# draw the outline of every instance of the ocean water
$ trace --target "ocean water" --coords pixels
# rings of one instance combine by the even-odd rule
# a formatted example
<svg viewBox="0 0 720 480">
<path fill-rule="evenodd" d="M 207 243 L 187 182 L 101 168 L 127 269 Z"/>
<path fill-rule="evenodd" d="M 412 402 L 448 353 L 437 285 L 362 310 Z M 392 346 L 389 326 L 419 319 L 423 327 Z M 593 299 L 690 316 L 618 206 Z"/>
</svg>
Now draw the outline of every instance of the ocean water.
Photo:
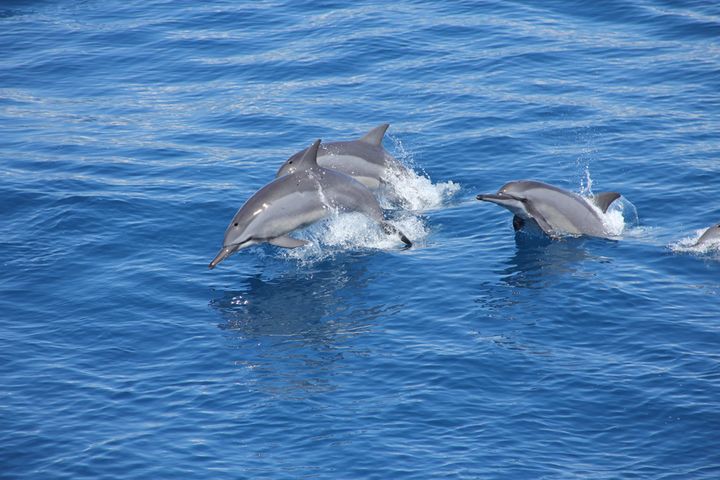
<svg viewBox="0 0 720 480">
<path fill-rule="evenodd" d="M 618 479 L 720 479 L 720 249 L 692 247 L 704 228 L 720 221 L 720 5 L 709 1 L 387 2 L 225 2 L 5 0 L 0 6 L 0 476 L 5 479 L 246 479 Z M 416 242 L 409 250 L 361 217 L 341 214 L 300 233 L 312 243 L 298 250 L 255 246 L 208 270 L 232 215 L 253 192 L 271 180 L 283 160 L 320 137 L 327 141 L 354 139 L 384 121 L 391 124 L 383 145 L 415 173 L 391 182 L 394 194 L 383 198 L 389 217 Z M 523 177 L 542 180 L 579 193 L 618 191 L 624 195 L 606 219 L 617 239 L 570 238 L 552 242 L 512 231 L 510 212 L 474 198 Z"/>
</svg>

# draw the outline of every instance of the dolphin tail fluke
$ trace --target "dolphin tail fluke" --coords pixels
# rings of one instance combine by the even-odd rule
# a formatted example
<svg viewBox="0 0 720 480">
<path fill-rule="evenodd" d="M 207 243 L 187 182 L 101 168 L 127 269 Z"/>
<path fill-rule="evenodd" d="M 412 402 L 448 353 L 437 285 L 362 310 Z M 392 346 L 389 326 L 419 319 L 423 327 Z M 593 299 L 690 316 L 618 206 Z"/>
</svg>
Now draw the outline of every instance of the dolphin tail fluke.
<svg viewBox="0 0 720 480">
<path fill-rule="evenodd" d="M 393 225 L 387 222 L 382 222 L 381 226 L 384 232 L 388 234 L 397 234 L 402 242 L 408 247 L 412 247 L 412 243 L 405 235 L 405 234 L 398 229 Z"/>
</svg>

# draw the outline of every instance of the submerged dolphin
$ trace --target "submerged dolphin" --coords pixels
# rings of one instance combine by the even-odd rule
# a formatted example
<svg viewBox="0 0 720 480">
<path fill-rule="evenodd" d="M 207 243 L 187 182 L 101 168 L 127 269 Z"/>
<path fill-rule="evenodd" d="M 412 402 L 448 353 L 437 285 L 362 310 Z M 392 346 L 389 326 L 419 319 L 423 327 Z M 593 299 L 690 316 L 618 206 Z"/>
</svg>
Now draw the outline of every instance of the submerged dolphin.
<svg viewBox="0 0 720 480">
<path fill-rule="evenodd" d="M 408 238 L 393 226 L 385 221 L 381 208 L 372 192 L 349 176 L 329 169 L 318 167 L 317 156 L 320 140 L 317 140 L 296 163 L 294 172 L 277 179 L 266 185 L 249 198 L 234 216 L 226 230 L 222 248 L 209 265 L 211 269 L 234 252 L 251 245 L 267 242 L 280 247 L 293 248 L 305 245 L 306 241 L 287 236 L 290 232 L 304 227 L 331 215 L 334 209 L 345 212 L 360 212 L 379 223 L 386 233 L 396 233 L 405 244 L 412 245 Z"/>
<path fill-rule="evenodd" d="M 720 242 L 720 224 L 716 224 L 708 228 L 699 238 L 692 247 L 708 246 L 706 245 L 713 243 Z"/>
<path fill-rule="evenodd" d="M 600 193 L 588 198 L 579 195 L 545 183 L 529 180 L 507 182 L 496 194 L 477 194 L 477 200 L 492 202 L 504 207 L 514 213 L 513 224 L 516 231 L 522 228 L 526 222 L 534 222 L 547 235 L 554 238 L 567 234 L 572 235 L 584 235 L 607 238 L 609 236 L 598 213 L 589 203 L 595 204 L 604 214 L 612 202 L 620 197 L 619 193 L 611 192 Z"/>
<path fill-rule="evenodd" d="M 382 146 L 382 140 L 389 124 L 385 123 L 371 130 L 358 140 L 350 141 L 344 141 L 321 144 L 318 154 L 318 164 L 322 167 L 339 171 L 353 177 L 367 187 L 374 190 L 379 188 L 382 180 L 388 169 L 403 169 L 400 163 L 389 154 Z M 278 170 L 276 177 L 280 177 L 295 171 L 297 163 L 305 153 L 307 149 L 291 156 Z"/>
</svg>

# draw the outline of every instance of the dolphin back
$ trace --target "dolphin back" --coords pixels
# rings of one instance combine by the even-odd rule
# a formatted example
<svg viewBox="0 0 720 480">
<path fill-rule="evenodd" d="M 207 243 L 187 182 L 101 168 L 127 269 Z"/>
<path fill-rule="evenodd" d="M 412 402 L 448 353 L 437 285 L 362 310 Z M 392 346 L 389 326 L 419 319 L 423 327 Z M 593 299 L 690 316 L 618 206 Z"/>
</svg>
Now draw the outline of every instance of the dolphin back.
<svg viewBox="0 0 720 480">
<path fill-rule="evenodd" d="M 596 210 L 590 205 L 589 200 L 573 192 L 539 182 L 531 182 L 525 192 L 527 210 L 548 235 L 553 236 L 565 233 L 573 235 L 587 235 L 601 237 L 608 237 L 602 219 Z M 600 196 L 603 201 L 609 201 L 612 194 Z"/>
<path fill-rule="evenodd" d="M 321 144 L 318 153 L 317 162 L 319 166 L 335 170 L 351 176 L 372 190 L 379 188 L 389 168 L 402 169 L 402 165 L 382 147 L 382 140 L 389 124 L 385 123 L 374 128 L 359 139 L 350 141 L 340 141 Z M 307 153 L 307 149 L 293 155 L 285 161 L 278 170 L 275 177 L 280 177 L 297 171 L 300 159 Z"/>
</svg>

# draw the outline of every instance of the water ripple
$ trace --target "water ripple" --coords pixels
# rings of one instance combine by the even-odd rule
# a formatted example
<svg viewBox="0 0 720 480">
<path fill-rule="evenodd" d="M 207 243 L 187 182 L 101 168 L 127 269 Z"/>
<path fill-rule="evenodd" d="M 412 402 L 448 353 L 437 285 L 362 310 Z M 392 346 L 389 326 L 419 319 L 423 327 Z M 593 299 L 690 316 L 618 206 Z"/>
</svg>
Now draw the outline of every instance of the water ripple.
<svg viewBox="0 0 720 480">
<path fill-rule="evenodd" d="M 715 202 L 719 167 L 720 11 L 712 2 L 450 2 L 283 2 L 241 3 L 34 1 L 7 0 L 0 8 L 0 265 L 0 459 L 7 478 L 626 478 L 718 478 L 720 461 L 716 452 L 720 389 L 718 252 L 691 247 L 701 230 L 720 218 Z M 392 123 L 383 145 L 415 173 L 393 179 L 383 203 L 391 220 L 412 233 L 417 247 L 405 251 L 364 219 L 342 215 L 302 233 L 315 241 L 314 248 L 284 251 L 268 246 L 247 250 L 212 272 L 206 270 L 230 216 L 250 195 L 273 177 L 280 163 L 314 139 L 342 140 L 381 122 Z M 618 190 L 626 198 L 622 239 L 569 239 L 556 243 L 514 234 L 508 211 L 482 207 L 473 196 L 518 178 L 536 178 L 580 192 Z"/>
</svg>

